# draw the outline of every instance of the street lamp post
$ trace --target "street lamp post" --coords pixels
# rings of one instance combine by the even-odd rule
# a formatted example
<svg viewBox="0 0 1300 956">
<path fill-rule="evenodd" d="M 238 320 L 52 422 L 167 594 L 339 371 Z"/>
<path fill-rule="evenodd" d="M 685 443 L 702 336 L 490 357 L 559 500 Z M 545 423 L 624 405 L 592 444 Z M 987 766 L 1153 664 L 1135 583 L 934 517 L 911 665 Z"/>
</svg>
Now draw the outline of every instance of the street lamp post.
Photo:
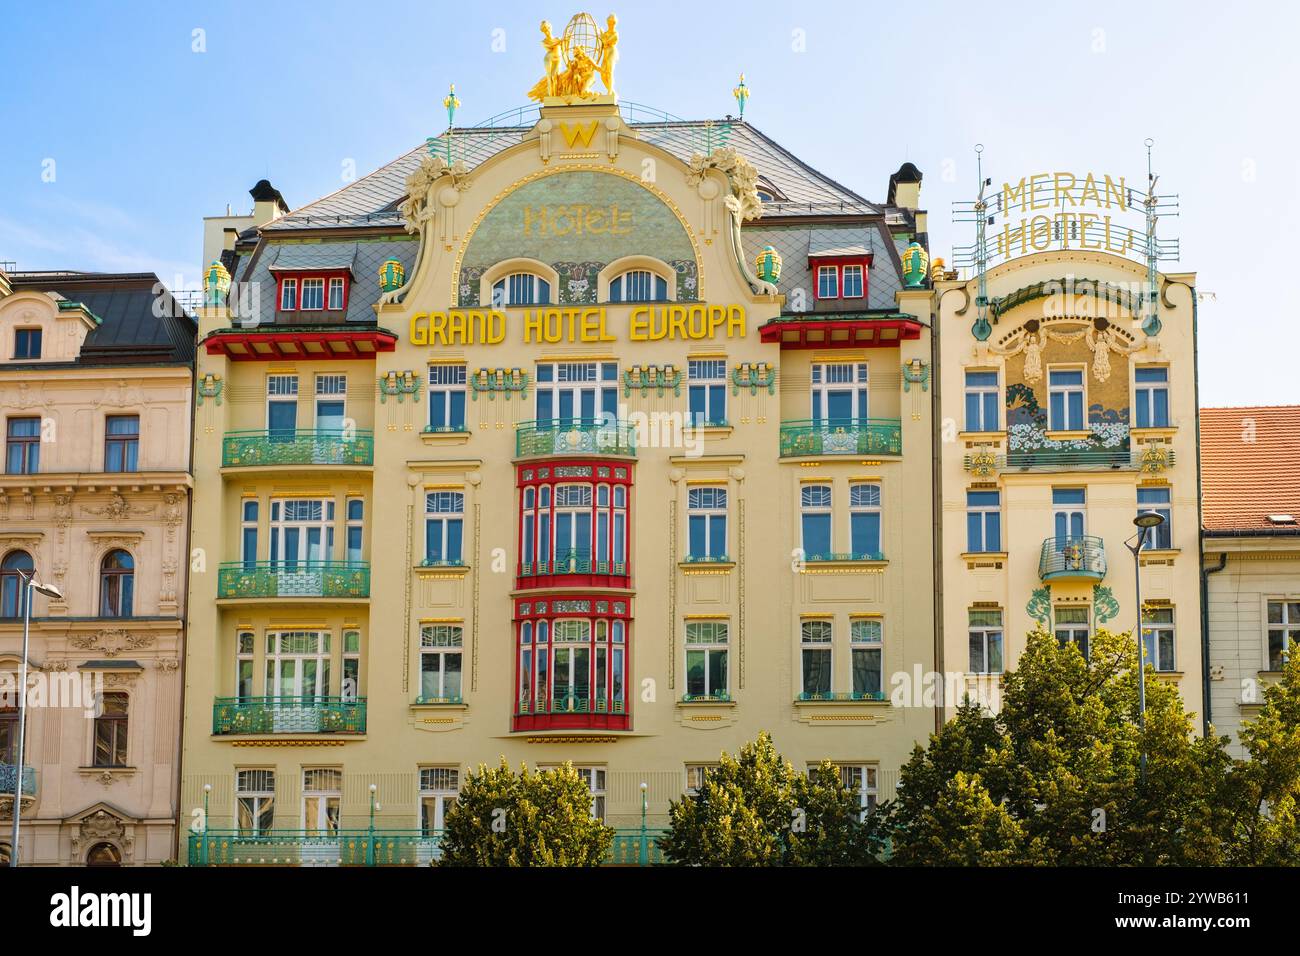
<svg viewBox="0 0 1300 956">
<path fill-rule="evenodd" d="M 25 723 L 27 710 L 26 695 L 32 594 L 34 590 L 54 599 L 61 599 L 61 593 L 56 587 L 37 582 L 34 569 L 19 572 L 25 579 L 21 584 L 24 608 L 22 649 L 18 695 L 19 716 L 12 815 L 13 819 L 10 860 L 10 867 L 17 867 L 19 863 L 20 814 L 24 753 Z"/>
<path fill-rule="evenodd" d="M 648 784 L 643 781 L 640 785 L 642 800 L 639 857 L 639 863 L 643 866 L 647 864 L 648 858 L 647 829 L 646 829 L 648 802 L 647 796 Z"/>
<path fill-rule="evenodd" d="M 1139 513 L 1134 519 L 1134 523 L 1138 530 L 1135 543 L 1125 542 L 1125 546 L 1130 550 L 1134 557 L 1137 647 L 1139 658 L 1139 713 L 1140 747 L 1140 778 L 1145 783 L 1147 762 L 1145 735 L 1145 646 L 1143 640 L 1142 618 L 1143 614 L 1141 591 L 1140 562 L 1140 552 L 1145 544 L 1149 530 L 1158 527 L 1164 523 L 1165 519 L 1160 513 L 1148 510 Z"/>
<path fill-rule="evenodd" d="M 377 808 L 376 798 L 377 790 L 377 785 L 373 783 L 369 786 L 370 796 L 370 809 L 369 828 L 367 846 L 367 853 L 366 866 L 375 866 L 374 841 L 375 837 L 374 820 L 375 812 Z"/>
</svg>

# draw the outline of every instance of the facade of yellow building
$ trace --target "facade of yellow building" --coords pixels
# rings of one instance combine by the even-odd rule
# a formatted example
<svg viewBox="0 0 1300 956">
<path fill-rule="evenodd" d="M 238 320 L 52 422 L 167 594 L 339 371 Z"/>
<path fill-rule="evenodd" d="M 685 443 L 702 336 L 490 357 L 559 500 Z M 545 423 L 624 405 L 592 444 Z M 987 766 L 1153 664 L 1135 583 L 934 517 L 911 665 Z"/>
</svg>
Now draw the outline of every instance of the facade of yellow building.
<svg viewBox="0 0 1300 956">
<path fill-rule="evenodd" d="M 549 95 L 512 125 L 453 130 L 340 191 L 247 233 L 209 276 L 209 305 L 201 311 L 194 460 L 197 481 L 181 815 L 200 810 L 207 835 L 190 839 L 189 863 L 420 861 L 432 858 L 445 813 L 466 773 L 484 761 L 545 766 L 571 761 L 590 783 L 597 813 L 619 830 L 664 826 L 668 809 L 718 757 L 767 730 L 796 767 L 832 759 L 865 806 L 892 795 L 899 765 L 935 725 L 936 702 L 912 686 L 935 667 L 933 519 L 932 458 L 930 305 L 919 172 L 908 164 L 891 178 L 887 202 L 874 203 L 817 173 L 743 121 L 641 120 L 635 108 L 591 91 Z"/>
<path fill-rule="evenodd" d="M 966 281 L 944 272 L 935 281 L 940 408 L 942 548 L 941 553 L 943 658 L 939 668 L 953 675 L 947 701 L 951 711 L 965 693 L 996 707 L 1003 672 L 1013 666 L 1035 626 L 1077 644 L 1084 653 L 1098 627 L 1121 632 L 1135 627 L 1135 547 L 1137 513 L 1155 511 L 1165 520 L 1148 533 L 1140 557 L 1146 657 L 1162 678 L 1177 683 L 1191 712 L 1204 713 L 1199 581 L 1200 497 L 1196 388 L 1196 276 L 1156 271 L 1156 262 L 1171 250 L 1153 232 L 1160 196 L 1146 222 L 1147 196 L 1110 177 L 1055 172 L 1009 182 L 974 206 L 980 223 L 976 243 L 957 258 L 975 267 Z"/>
<path fill-rule="evenodd" d="M 175 856 L 189 477 L 191 390 L 195 326 L 152 275 L 16 271 L 0 275 L 0 408 L 5 438 L 5 465 L 0 490 L 0 773 L 0 855 L 10 858 L 13 790 L 21 785 L 19 856 L 22 866 L 158 864 Z M 18 695 L 23 648 L 24 582 L 31 575 L 57 589 L 58 598 L 35 594 L 32 602 L 25 729 L 21 735 Z"/>
</svg>

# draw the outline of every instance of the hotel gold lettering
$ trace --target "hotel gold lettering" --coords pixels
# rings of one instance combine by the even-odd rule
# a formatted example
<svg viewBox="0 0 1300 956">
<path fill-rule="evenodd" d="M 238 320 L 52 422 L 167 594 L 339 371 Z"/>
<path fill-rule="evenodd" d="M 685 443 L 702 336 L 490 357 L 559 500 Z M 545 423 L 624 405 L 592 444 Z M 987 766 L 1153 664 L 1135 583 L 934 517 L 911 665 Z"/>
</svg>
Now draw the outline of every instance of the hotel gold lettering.
<svg viewBox="0 0 1300 956">
<path fill-rule="evenodd" d="M 747 330 L 746 312 L 742 305 L 666 304 L 634 307 L 629 311 L 626 338 L 630 341 L 693 340 L 745 338 Z M 418 312 L 411 316 L 409 334 L 410 343 L 417 346 L 458 346 L 499 344 L 506 339 L 507 313 L 497 310 L 450 310 L 443 312 Z M 609 317 L 604 307 L 584 308 L 538 308 L 521 310 L 522 340 L 527 344 L 586 343 L 613 342 L 620 338 L 611 330 Z"/>
</svg>

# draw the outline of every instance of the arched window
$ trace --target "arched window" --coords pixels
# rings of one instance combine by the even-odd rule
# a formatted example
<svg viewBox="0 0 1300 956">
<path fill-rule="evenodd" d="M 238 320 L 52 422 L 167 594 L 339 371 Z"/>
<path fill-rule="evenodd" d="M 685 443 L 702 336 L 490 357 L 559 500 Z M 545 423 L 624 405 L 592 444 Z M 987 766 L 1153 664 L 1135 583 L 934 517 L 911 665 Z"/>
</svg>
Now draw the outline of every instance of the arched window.
<svg viewBox="0 0 1300 956">
<path fill-rule="evenodd" d="M 502 277 L 493 284 L 492 305 L 496 307 L 530 305 L 545 305 L 551 303 L 551 286 L 548 281 L 532 273 L 516 272 Z"/>
<path fill-rule="evenodd" d="M 667 281 L 656 273 L 643 269 L 632 269 L 621 274 L 610 281 L 609 302 L 657 302 L 668 301 L 668 290 Z"/>
<path fill-rule="evenodd" d="M 119 850 L 110 843 L 100 843 L 93 846 L 87 854 L 86 865 L 92 867 L 116 867 L 121 865 L 121 856 Z"/>
<path fill-rule="evenodd" d="M 121 549 L 109 552 L 101 563 L 101 608 L 100 613 L 102 617 L 131 617 L 133 612 L 133 577 L 134 564 L 131 555 Z"/>
<path fill-rule="evenodd" d="M 34 569 L 33 559 L 27 552 L 15 550 L 8 553 L 0 563 L 0 618 L 17 618 L 23 616 L 25 593 L 23 572 L 31 573 Z"/>
</svg>

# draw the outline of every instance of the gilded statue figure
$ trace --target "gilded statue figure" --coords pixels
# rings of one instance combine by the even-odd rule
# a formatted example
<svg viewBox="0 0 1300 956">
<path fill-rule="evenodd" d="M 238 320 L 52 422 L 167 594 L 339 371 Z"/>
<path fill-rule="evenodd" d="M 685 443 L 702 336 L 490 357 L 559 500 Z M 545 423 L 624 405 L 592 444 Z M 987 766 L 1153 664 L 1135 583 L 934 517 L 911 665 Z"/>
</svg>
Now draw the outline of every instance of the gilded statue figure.
<svg viewBox="0 0 1300 956">
<path fill-rule="evenodd" d="M 610 14 L 607 19 L 607 29 L 599 34 L 600 58 L 599 70 L 603 85 L 608 93 L 613 94 L 613 71 L 618 59 L 617 42 L 618 44 L 617 21 L 616 15 Z"/>
<path fill-rule="evenodd" d="M 527 93 L 530 99 L 541 101 L 547 97 L 560 95 L 562 91 L 560 69 L 561 56 L 565 43 L 564 37 L 554 37 L 550 22 L 543 20 L 540 26 L 543 36 L 542 43 L 544 50 L 544 77 Z"/>
</svg>

